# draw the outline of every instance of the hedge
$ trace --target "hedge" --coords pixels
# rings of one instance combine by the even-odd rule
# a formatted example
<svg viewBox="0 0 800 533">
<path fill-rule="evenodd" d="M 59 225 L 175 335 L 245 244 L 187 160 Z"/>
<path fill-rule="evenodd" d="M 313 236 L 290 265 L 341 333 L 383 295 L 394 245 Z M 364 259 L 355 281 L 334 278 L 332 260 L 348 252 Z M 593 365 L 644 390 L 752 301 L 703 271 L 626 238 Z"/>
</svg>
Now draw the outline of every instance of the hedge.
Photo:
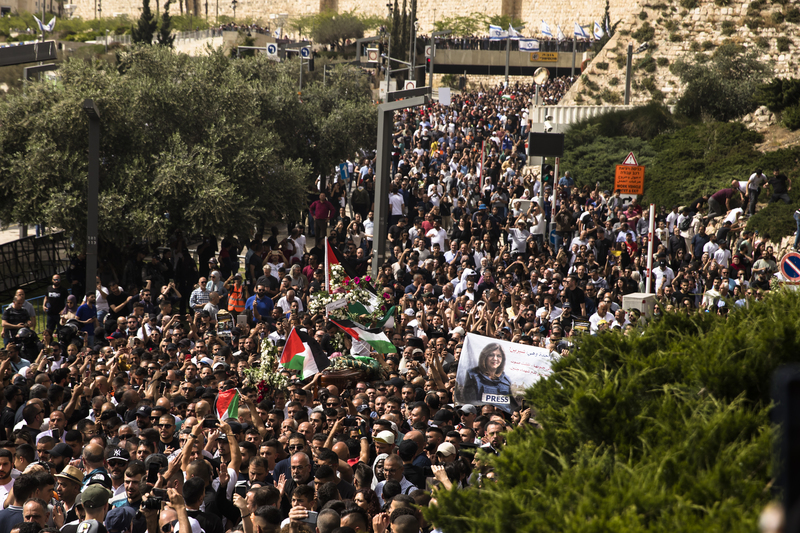
<svg viewBox="0 0 800 533">
<path fill-rule="evenodd" d="M 436 492 L 437 505 L 425 511 L 425 517 L 445 532 L 670 532 L 755 532 L 760 511 L 773 497 L 770 484 L 774 478 L 772 448 L 776 432 L 770 421 L 770 382 L 776 367 L 800 360 L 800 294 L 781 291 L 748 308 L 735 308 L 726 319 L 715 314 L 669 314 L 646 329 L 641 336 L 610 333 L 581 339 L 573 355 L 554 363 L 554 375 L 530 388 L 526 397 L 538 411 L 536 419 L 544 429 L 518 429 L 508 434 L 508 444 L 499 457 L 487 459 L 495 466 L 497 482 L 486 482 L 483 487 Z"/>
</svg>

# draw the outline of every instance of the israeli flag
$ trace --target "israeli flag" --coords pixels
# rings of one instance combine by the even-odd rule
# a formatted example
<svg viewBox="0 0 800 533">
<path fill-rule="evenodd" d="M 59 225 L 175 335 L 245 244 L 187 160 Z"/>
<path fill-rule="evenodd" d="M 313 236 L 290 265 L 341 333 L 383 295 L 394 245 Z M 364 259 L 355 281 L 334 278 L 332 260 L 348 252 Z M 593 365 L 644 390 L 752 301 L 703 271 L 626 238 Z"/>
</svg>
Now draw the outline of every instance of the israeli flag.
<svg viewBox="0 0 800 533">
<path fill-rule="evenodd" d="M 535 39 L 519 39 L 519 50 L 522 51 L 534 52 L 539 51 L 539 41 Z"/>
<path fill-rule="evenodd" d="M 559 41 L 566 40 L 565 34 L 564 34 L 559 25 L 557 25 L 557 38 Z"/>
<path fill-rule="evenodd" d="M 541 33 L 544 35 L 552 38 L 553 36 L 549 26 L 548 25 L 543 19 L 541 22 Z"/>
<path fill-rule="evenodd" d="M 508 36 L 512 39 L 518 39 L 523 36 L 518 32 L 518 31 L 514 29 L 512 25 L 511 24 L 509 25 Z"/>
<path fill-rule="evenodd" d="M 501 27 L 493 25 L 489 25 L 489 30 L 490 40 L 497 40 L 506 39 L 508 36 L 508 32 L 504 31 Z"/>
<path fill-rule="evenodd" d="M 589 39 L 589 36 L 586 31 L 581 25 L 576 22 L 574 24 L 574 34 L 576 37 Z"/>
<path fill-rule="evenodd" d="M 605 19 L 605 33 L 610 36 L 611 35 L 609 27 L 609 18 L 611 18 L 607 16 Z"/>
<path fill-rule="evenodd" d="M 594 25 L 594 37 L 597 41 L 598 40 L 602 39 L 605 35 L 599 23 L 595 22 Z"/>
</svg>

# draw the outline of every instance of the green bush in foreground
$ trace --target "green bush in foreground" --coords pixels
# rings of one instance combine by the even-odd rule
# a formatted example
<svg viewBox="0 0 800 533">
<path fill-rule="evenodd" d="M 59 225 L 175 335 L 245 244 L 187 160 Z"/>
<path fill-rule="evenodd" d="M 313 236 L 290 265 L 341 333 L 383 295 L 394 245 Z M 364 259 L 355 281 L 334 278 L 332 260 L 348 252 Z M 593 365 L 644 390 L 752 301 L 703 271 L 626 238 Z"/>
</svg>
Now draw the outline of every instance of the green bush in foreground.
<svg viewBox="0 0 800 533">
<path fill-rule="evenodd" d="M 492 459 L 498 480 L 482 489 L 471 488 L 437 493 L 438 505 L 428 510 L 425 516 L 445 532 L 577 532 L 592 531 L 637 532 L 748 532 L 756 530 L 758 514 L 772 496 L 769 486 L 772 476 L 772 448 L 775 432 L 769 420 L 771 375 L 781 365 L 800 360 L 800 294 L 779 292 L 747 309 L 735 309 L 727 320 L 713 314 L 668 315 L 645 330 L 644 335 L 627 337 L 614 333 L 588 338 L 579 343 L 575 355 L 555 363 L 553 376 L 529 389 L 527 399 L 536 407 L 543 430 L 519 429 L 508 435 L 509 444 L 500 457 Z"/>
</svg>

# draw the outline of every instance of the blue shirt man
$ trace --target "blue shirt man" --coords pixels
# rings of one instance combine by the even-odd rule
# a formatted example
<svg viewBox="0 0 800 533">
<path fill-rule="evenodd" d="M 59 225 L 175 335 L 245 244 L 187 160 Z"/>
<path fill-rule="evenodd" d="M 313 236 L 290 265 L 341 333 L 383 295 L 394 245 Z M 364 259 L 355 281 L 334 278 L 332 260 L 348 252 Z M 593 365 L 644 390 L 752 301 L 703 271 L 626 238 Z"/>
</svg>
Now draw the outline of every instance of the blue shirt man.
<svg viewBox="0 0 800 533">
<path fill-rule="evenodd" d="M 94 346 L 94 335 L 97 313 L 96 304 L 96 296 L 93 294 L 89 294 L 86 300 L 76 311 L 76 316 L 79 322 L 82 324 L 81 331 L 88 333 L 88 341 L 90 346 Z"/>
<path fill-rule="evenodd" d="M 575 182 L 572 178 L 568 170 L 563 177 L 559 181 L 558 185 L 563 188 L 569 193 L 571 190 L 571 188 L 575 186 Z"/>
<path fill-rule="evenodd" d="M 245 307 L 245 311 L 250 311 L 254 321 L 258 322 L 264 320 L 268 322 L 272 320 L 271 315 L 274 305 L 272 299 L 266 294 L 266 287 L 262 285 L 258 285 L 256 291 L 256 295 L 250 297 L 247 301 Z"/>
</svg>

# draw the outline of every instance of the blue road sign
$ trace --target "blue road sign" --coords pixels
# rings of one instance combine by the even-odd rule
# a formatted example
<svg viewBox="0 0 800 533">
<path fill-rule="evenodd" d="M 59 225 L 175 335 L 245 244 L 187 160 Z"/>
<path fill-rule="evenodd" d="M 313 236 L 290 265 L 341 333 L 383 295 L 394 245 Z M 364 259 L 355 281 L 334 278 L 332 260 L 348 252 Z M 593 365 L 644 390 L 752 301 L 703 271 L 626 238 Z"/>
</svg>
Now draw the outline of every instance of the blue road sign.
<svg viewBox="0 0 800 533">
<path fill-rule="evenodd" d="M 277 53 L 277 45 L 273 43 L 269 43 L 271 44 L 267 44 L 267 53 L 270 55 L 276 55 Z"/>
<path fill-rule="evenodd" d="M 310 57 L 310 47 L 301 47 L 300 50 L 300 54 L 302 58 L 306 59 Z"/>
<path fill-rule="evenodd" d="M 794 281 L 800 280 L 800 254 L 796 252 L 790 252 L 783 257 L 780 265 L 782 273 L 786 279 Z"/>
<path fill-rule="evenodd" d="M 549 237 L 550 242 L 554 247 L 556 244 L 556 234 L 557 236 L 556 230 L 551 230 Z"/>
</svg>

